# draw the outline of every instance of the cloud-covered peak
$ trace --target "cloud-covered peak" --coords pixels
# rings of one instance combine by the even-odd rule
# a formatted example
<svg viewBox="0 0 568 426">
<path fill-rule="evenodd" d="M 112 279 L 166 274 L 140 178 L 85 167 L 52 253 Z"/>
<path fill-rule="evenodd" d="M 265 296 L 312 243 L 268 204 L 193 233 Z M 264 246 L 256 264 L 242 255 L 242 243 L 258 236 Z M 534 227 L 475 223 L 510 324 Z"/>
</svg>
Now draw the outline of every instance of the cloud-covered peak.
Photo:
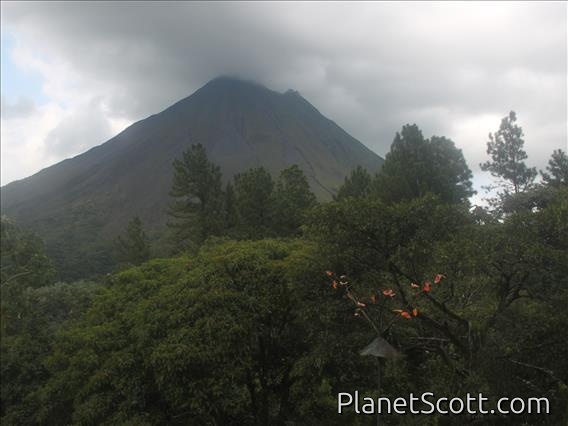
<svg viewBox="0 0 568 426">
<path fill-rule="evenodd" d="M 484 158 L 488 133 L 497 130 L 501 118 L 514 109 L 526 134 L 526 149 L 531 164 L 543 168 L 553 149 L 566 147 L 567 3 L 490 3 L 468 2 L 442 3 L 203 3 L 199 2 L 31 3 L 2 3 L 2 8 L 2 32 L 10 34 L 13 41 L 8 57 L 22 68 L 42 77 L 43 104 L 34 107 L 42 113 L 43 127 L 30 123 L 17 129 L 6 116 L 2 118 L 2 143 L 9 146 L 1 161 L 12 164 L 29 155 L 17 147 L 42 145 L 43 161 L 33 153 L 37 170 L 68 150 L 62 149 L 67 126 L 60 125 L 96 100 L 94 123 L 114 130 L 163 110 L 219 75 L 252 81 L 283 93 L 289 88 L 296 90 L 329 117 L 381 155 L 387 153 L 395 133 L 406 123 L 416 122 L 428 137 L 435 134 L 451 137 L 464 152 L 473 171 Z M 77 137 L 95 145 L 93 127 L 80 126 Z M 30 169 L 16 166 L 8 173 L 3 166 L 3 184 Z"/>
</svg>

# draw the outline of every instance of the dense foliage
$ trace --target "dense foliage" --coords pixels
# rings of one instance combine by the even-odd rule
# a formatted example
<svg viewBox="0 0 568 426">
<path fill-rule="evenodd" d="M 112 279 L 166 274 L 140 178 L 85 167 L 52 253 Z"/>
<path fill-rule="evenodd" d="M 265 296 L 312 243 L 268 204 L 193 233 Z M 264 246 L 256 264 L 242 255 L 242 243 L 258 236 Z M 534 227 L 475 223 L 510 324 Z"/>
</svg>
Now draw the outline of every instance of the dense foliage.
<svg viewBox="0 0 568 426">
<path fill-rule="evenodd" d="M 221 188 L 221 174 L 218 167 L 209 162 L 202 145 L 193 145 L 183 155 L 183 161 L 174 162 L 174 181 L 171 193 L 175 200 L 170 209 L 171 223 L 178 249 L 198 248 L 208 237 L 223 235 L 238 239 L 260 239 L 278 236 L 283 237 L 297 236 L 304 221 L 306 212 L 317 204 L 315 195 L 311 191 L 306 177 L 300 168 L 296 165 L 283 169 L 275 182 L 268 170 L 263 167 L 256 167 L 235 175 L 232 183 L 228 182 L 223 192 Z"/>
<path fill-rule="evenodd" d="M 446 137 L 424 139 L 417 126 L 405 126 L 395 139 L 383 171 L 373 177 L 362 168 L 354 169 L 334 201 L 318 206 L 299 167 L 286 168 L 275 180 L 264 168 L 249 169 L 222 188 L 219 171 L 195 145 L 177 165 L 173 194 L 186 250 L 174 257 L 148 260 L 141 221 L 133 220 L 121 238 L 132 265 L 97 283 L 52 284 L 52 268 L 38 239 L 2 219 L 2 423 L 54 425 L 370 425 L 376 420 L 365 415 L 337 414 L 337 393 L 359 391 L 361 395 L 396 397 L 427 392 L 450 397 L 482 393 L 494 403 L 500 397 L 547 397 L 550 402 L 550 415 L 383 416 L 382 423 L 395 425 L 512 424 L 564 424 L 568 418 L 568 353 L 566 304 L 568 300 L 568 188 L 563 174 L 565 154 L 554 152 L 544 182 L 502 193 L 492 209 L 470 209 L 471 175 L 462 155 Z M 381 361 L 381 392 L 377 391 L 377 359 L 359 354 L 378 334 L 403 356 Z"/>
<path fill-rule="evenodd" d="M 143 228 L 142 222 L 139 216 L 135 216 L 128 224 L 125 234 L 118 237 L 116 241 L 116 247 L 118 254 L 119 261 L 129 264 L 138 265 L 150 259 L 150 248 L 148 239 Z"/>
<path fill-rule="evenodd" d="M 544 182 L 549 185 L 553 186 L 557 186 L 568 185 L 568 157 L 565 152 L 560 149 L 553 151 L 552 155 L 546 168 L 548 172 L 541 172 Z"/>
<path fill-rule="evenodd" d="M 420 129 L 415 125 L 404 125 L 401 132 L 396 134 L 390 151 L 386 156 L 385 161 L 376 178 L 374 188 L 379 197 L 390 202 L 395 202 L 420 197 L 428 193 L 439 195 L 442 200 L 448 202 L 465 202 L 474 193 L 471 182 L 472 174 L 460 150 L 456 148 L 454 142 L 447 138 L 434 136 L 429 139 L 424 138 Z"/>
<path fill-rule="evenodd" d="M 53 269 L 49 260 L 45 255 L 41 241 L 35 236 L 18 228 L 13 222 L 3 217 L 1 222 L 2 228 L 2 254 L 1 307 L 1 401 L 0 410 L 3 424 L 26 424 L 27 399 L 31 393 L 45 382 L 49 376 L 46 360 L 52 352 L 57 333 L 73 321 L 77 321 L 84 313 L 98 287 L 96 283 L 78 282 L 70 284 L 52 283 Z"/>
<path fill-rule="evenodd" d="M 516 124 L 517 119 L 515 111 L 511 111 L 508 116 L 504 117 L 497 132 L 493 134 L 489 133 L 489 140 L 487 144 L 487 153 L 491 159 L 480 165 L 482 170 L 491 172 L 492 176 L 498 179 L 495 187 L 501 190 L 501 196 L 507 196 L 511 194 L 517 194 L 530 188 L 537 174 L 536 168 L 527 166 L 524 161 L 527 159 L 527 155 L 523 148 L 524 144 L 524 135 L 521 127 Z"/>
<path fill-rule="evenodd" d="M 173 184 L 170 194 L 174 199 L 170 206 L 169 214 L 174 220 L 169 224 L 174 230 L 173 234 L 176 241 L 181 248 L 191 244 L 198 245 L 211 235 L 219 235 L 223 228 L 223 203 L 221 177 L 221 172 L 219 167 L 208 160 L 203 145 L 197 144 L 184 152 L 182 158 L 175 160 L 173 165 L 174 169 Z"/>
</svg>

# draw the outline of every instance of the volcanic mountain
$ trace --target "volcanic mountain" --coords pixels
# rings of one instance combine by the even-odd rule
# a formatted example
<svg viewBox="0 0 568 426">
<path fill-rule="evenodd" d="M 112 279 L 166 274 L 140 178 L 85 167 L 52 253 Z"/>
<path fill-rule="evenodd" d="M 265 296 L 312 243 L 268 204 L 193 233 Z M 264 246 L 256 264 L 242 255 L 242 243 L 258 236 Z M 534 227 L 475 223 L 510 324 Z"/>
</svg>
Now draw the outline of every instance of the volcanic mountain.
<svg viewBox="0 0 568 426">
<path fill-rule="evenodd" d="M 351 170 L 359 164 L 373 172 L 381 166 L 382 159 L 323 115 L 296 91 L 279 93 L 252 82 L 222 77 L 211 81 L 191 95 L 163 111 L 135 123 L 110 140 L 79 155 L 49 167 L 27 178 L 10 183 L 1 189 L 2 213 L 14 218 L 19 225 L 32 229 L 45 240 L 48 252 L 54 259 L 64 277 L 75 277 L 75 270 L 96 271 L 109 264 L 111 242 L 132 216 L 139 215 L 150 234 L 155 238 L 163 233 L 172 178 L 172 164 L 191 144 L 200 143 L 205 146 L 209 159 L 220 166 L 225 180 L 251 167 L 263 165 L 275 176 L 284 168 L 296 163 L 303 169 L 314 192 L 322 200 L 331 198 Z"/>
</svg>

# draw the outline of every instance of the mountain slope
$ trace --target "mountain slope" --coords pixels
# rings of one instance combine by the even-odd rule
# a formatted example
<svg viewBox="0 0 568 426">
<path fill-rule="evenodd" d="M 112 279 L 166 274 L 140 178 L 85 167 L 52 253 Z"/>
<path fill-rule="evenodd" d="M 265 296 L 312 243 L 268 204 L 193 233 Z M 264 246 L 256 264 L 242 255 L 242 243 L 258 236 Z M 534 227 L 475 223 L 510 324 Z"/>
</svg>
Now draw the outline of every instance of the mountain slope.
<svg viewBox="0 0 568 426">
<path fill-rule="evenodd" d="M 25 179 L 8 184 L 1 190 L 2 212 L 16 219 L 19 224 L 32 228 L 46 241 L 48 250 L 60 268 L 65 264 L 63 275 L 68 276 L 77 265 L 85 265 L 84 270 L 98 270 L 111 263 L 110 242 L 132 216 L 138 214 L 153 235 L 161 235 L 164 227 L 172 175 L 172 163 L 191 143 L 202 143 L 206 148 L 209 158 L 221 167 L 225 179 L 254 166 L 263 165 L 275 175 L 292 164 L 298 164 L 305 172 L 313 191 L 322 199 L 329 199 L 341 184 L 345 175 L 359 163 L 373 172 L 381 165 L 382 159 L 327 118 L 296 92 L 277 93 L 255 83 L 228 78 L 214 79 L 191 95 L 158 114 L 137 122 L 107 142 L 73 158 L 65 160 Z"/>
</svg>

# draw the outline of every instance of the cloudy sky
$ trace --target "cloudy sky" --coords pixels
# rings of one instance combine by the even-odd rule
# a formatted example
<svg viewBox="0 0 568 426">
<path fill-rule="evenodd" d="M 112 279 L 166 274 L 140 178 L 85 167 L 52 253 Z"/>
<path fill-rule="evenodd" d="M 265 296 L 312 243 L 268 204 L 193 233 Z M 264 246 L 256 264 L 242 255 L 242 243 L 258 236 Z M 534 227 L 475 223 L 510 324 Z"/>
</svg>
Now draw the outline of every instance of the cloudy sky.
<svg viewBox="0 0 568 426">
<path fill-rule="evenodd" d="M 553 149 L 567 147 L 567 3 L 490 2 L 398 3 L 284 3 L 207 3 L 1 2 L 1 184 L 31 175 L 42 168 L 102 143 L 132 123 L 157 112 L 188 95 L 217 75 L 234 75 L 260 82 L 275 90 L 297 89 L 325 115 L 384 157 L 396 132 L 404 123 L 417 123 L 427 137 L 435 134 L 450 137 L 462 149 L 474 174 L 477 188 L 488 179 L 479 170 L 478 162 L 486 160 L 485 146 L 488 133 L 497 130 L 501 119 L 514 109 L 523 128 L 530 165 L 544 168 Z"/>
</svg>

